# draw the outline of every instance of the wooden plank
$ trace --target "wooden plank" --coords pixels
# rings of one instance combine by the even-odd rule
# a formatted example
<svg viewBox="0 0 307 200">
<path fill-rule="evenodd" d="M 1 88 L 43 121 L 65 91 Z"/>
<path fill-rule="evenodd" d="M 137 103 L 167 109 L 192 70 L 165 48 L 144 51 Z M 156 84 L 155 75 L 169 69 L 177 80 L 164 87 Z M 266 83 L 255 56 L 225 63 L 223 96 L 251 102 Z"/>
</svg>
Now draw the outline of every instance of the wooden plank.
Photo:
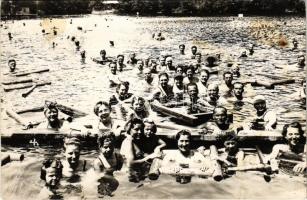
<svg viewBox="0 0 307 200">
<path fill-rule="evenodd" d="M 31 93 L 33 92 L 31 91 L 35 91 L 34 90 L 37 86 L 37 84 L 34 84 L 29 90 L 23 93 L 22 92 L 22 97 L 25 98 Z"/>
<path fill-rule="evenodd" d="M 30 83 L 32 84 L 26 84 L 18 86 L 8 87 L 3 87 L 4 91 L 6 92 L 14 90 L 23 89 L 29 88 L 33 87 L 34 84 Z M 40 86 L 51 85 L 51 82 L 43 82 L 35 84 L 37 85 L 38 88 Z"/>
<path fill-rule="evenodd" d="M 5 85 L 10 85 L 14 84 L 27 83 L 33 82 L 33 80 L 31 79 L 22 79 L 20 80 L 10 80 L 2 81 L 2 84 Z"/>
<path fill-rule="evenodd" d="M 50 71 L 48 68 L 47 69 L 35 70 L 25 72 L 21 72 L 21 73 L 14 74 L 14 76 L 18 77 L 25 76 L 36 73 L 41 73 Z"/>
<path fill-rule="evenodd" d="M 37 106 L 39 107 L 28 108 L 16 111 L 17 114 L 21 114 L 29 112 L 40 112 L 44 110 L 44 106 Z"/>
</svg>

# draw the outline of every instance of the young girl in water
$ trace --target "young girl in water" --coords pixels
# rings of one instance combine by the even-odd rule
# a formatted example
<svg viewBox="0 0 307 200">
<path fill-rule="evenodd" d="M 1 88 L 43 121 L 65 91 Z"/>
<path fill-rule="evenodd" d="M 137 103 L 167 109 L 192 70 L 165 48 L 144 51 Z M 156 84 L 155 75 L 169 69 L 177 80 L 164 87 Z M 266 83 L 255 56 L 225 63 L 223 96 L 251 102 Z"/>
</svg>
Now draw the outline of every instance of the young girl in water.
<svg viewBox="0 0 307 200">
<path fill-rule="evenodd" d="M 39 194 L 38 199 L 62 199 L 62 196 L 58 194 L 59 183 L 62 176 L 62 169 L 63 167 L 60 161 L 61 160 L 49 159 L 48 159 L 43 162 L 43 166 L 41 170 L 40 178 L 45 181 L 45 187 L 41 190 Z"/>
<path fill-rule="evenodd" d="M 131 105 L 132 105 L 130 112 L 128 114 L 128 119 L 137 118 L 141 120 L 148 117 L 149 115 L 149 111 L 145 104 L 145 99 L 143 97 L 135 96 L 132 99 Z"/>
<path fill-rule="evenodd" d="M 120 170 L 123 164 L 123 158 L 118 152 L 114 151 L 114 148 L 115 136 L 112 132 L 108 132 L 98 138 L 99 154 L 95 161 L 94 162 L 93 167 L 94 165 L 94 170 L 98 172 L 103 172 L 108 175 L 113 175 L 113 171 Z"/>
</svg>

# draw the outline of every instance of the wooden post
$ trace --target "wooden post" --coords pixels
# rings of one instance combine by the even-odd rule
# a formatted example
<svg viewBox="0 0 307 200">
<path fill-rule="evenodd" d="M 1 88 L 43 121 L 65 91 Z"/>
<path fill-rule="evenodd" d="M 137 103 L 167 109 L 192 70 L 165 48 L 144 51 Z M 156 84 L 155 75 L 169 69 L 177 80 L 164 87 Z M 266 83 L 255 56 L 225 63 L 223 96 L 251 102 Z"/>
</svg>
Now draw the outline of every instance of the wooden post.
<svg viewBox="0 0 307 200">
<path fill-rule="evenodd" d="M 8 107 L 6 110 L 7 115 L 9 116 L 19 123 L 26 127 L 29 127 L 27 128 L 34 127 L 31 124 L 15 112 L 10 108 Z"/>
<path fill-rule="evenodd" d="M 33 84 L 25 84 L 25 85 L 10 87 L 3 87 L 4 91 L 6 92 L 14 90 L 23 89 L 29 88 L 33 87 Z M 36 86 L 39 87 L 37 86 L 51 85 L 51 82 L 43 82 L 41 83 L 37 83 Z"/>
<path fill-rule="evenodd" d="M 29 83 L 34 81 L 31 79 L 24 79 L 22 80 L 12 80 L 8 81 L 10 80 L 4 81 L 1 83 L 4 85 L 9 85 L 23 83 Z"/>
</svg>

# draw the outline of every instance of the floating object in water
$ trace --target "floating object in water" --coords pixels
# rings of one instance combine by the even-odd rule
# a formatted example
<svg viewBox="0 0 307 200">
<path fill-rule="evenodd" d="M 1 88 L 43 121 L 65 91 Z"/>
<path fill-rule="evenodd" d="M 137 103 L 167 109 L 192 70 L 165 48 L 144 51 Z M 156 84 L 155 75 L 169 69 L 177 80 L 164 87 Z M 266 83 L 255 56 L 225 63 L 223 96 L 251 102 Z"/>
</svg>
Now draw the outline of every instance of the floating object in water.
<svg viewBox="0 0 307 200">
<path fill-rule="evenodd" d="M 22 80 L 16 80 L 8 81 L 10 80 L 4 81 L 1 83 L 4 85 L 9 85 L 22 83 L 26 83 L 33 82 L 33 80 L 31 79 L 24 79 Z"/>
<path fill-rule="evenodd" d="M 78 26 L 77 28 L 78 30 L 82 30 L 84 29 L 80 26 Z"/>
<path fill-rule="evenodd" d="M 26 128 L 32 128 L 33 126 L 32 124 L 19 115 L 9 107 L 7 107 L 6 110 L 7 115 L 14 119 L 14 120 L 22 125 Z"/>
<path fill-rule="evenodd" d="M 109 41 L 111 47 L 112 46 L 113 48 L 114 44 L 114 41 Z"/>
<path fill-rule="evenodd" d="M 29 88 L 33 87 L 34 84 L 25 84 L 23 85 L 16 86 L 10 87 L 3 87 L 4 91 L 6 92 L 14 90 L 23 89 Z M 36 87 L 48 85 L 51 85 L 51 82 L 43 82 L 39 83 L 36 83 Z"/>
<path fill-rule="evenodd" d="M 47 72 L 50 70 L 47 68 L 45 69 L 35 70 L 23 72 L 17 73 L 13 75 L 17 77 L 25 76 L 36 73 L 40 73 Z"/>
<path fill-rule="evenodd" d="M 37 86 L 37 84 L 34 84 L 29 90 L 23 93 L 22 92 L 22 97 L 25 98 L 31 93 L 32 93 Z"/>
<path fill-rule="evenodd" d="M 210 159 L 212 160 L 213 164 L 214 171 L 213 172 L 212 176 L 215 181 L 221 181 L 223 179 L 223 175 L 220 163 L 217 160 L 218 156 L 218 152 L 216 146 L 212 145 L 210 147 Z"/>
<path fill-rule="evenodd" d="M 3 154 L 1 157 L 1 166 L 2 166 L 12 161 L 22 161 L 24 160 L 24 156 L 23 154 L 15 153 L 10 153 L 8 154 Z"/>
</svg>

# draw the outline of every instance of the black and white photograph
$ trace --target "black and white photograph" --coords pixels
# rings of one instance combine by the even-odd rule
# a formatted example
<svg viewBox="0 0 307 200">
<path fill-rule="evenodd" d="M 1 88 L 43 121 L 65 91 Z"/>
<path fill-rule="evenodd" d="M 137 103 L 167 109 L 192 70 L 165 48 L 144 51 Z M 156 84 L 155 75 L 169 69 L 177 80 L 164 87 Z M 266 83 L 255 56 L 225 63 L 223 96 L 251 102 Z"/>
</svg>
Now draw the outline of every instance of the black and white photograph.
<svg viewBox="0 0 307 200">
<path fill-rule="evenodd" d="M 0 41 L 0 109 L 1 163 L 0 200 L 49 200 L 144 199 L 306 199 L 307 169 L 306 154 L 307 150 L 306 135 L 306 0 L 1 0 Z"/>
</svg>

